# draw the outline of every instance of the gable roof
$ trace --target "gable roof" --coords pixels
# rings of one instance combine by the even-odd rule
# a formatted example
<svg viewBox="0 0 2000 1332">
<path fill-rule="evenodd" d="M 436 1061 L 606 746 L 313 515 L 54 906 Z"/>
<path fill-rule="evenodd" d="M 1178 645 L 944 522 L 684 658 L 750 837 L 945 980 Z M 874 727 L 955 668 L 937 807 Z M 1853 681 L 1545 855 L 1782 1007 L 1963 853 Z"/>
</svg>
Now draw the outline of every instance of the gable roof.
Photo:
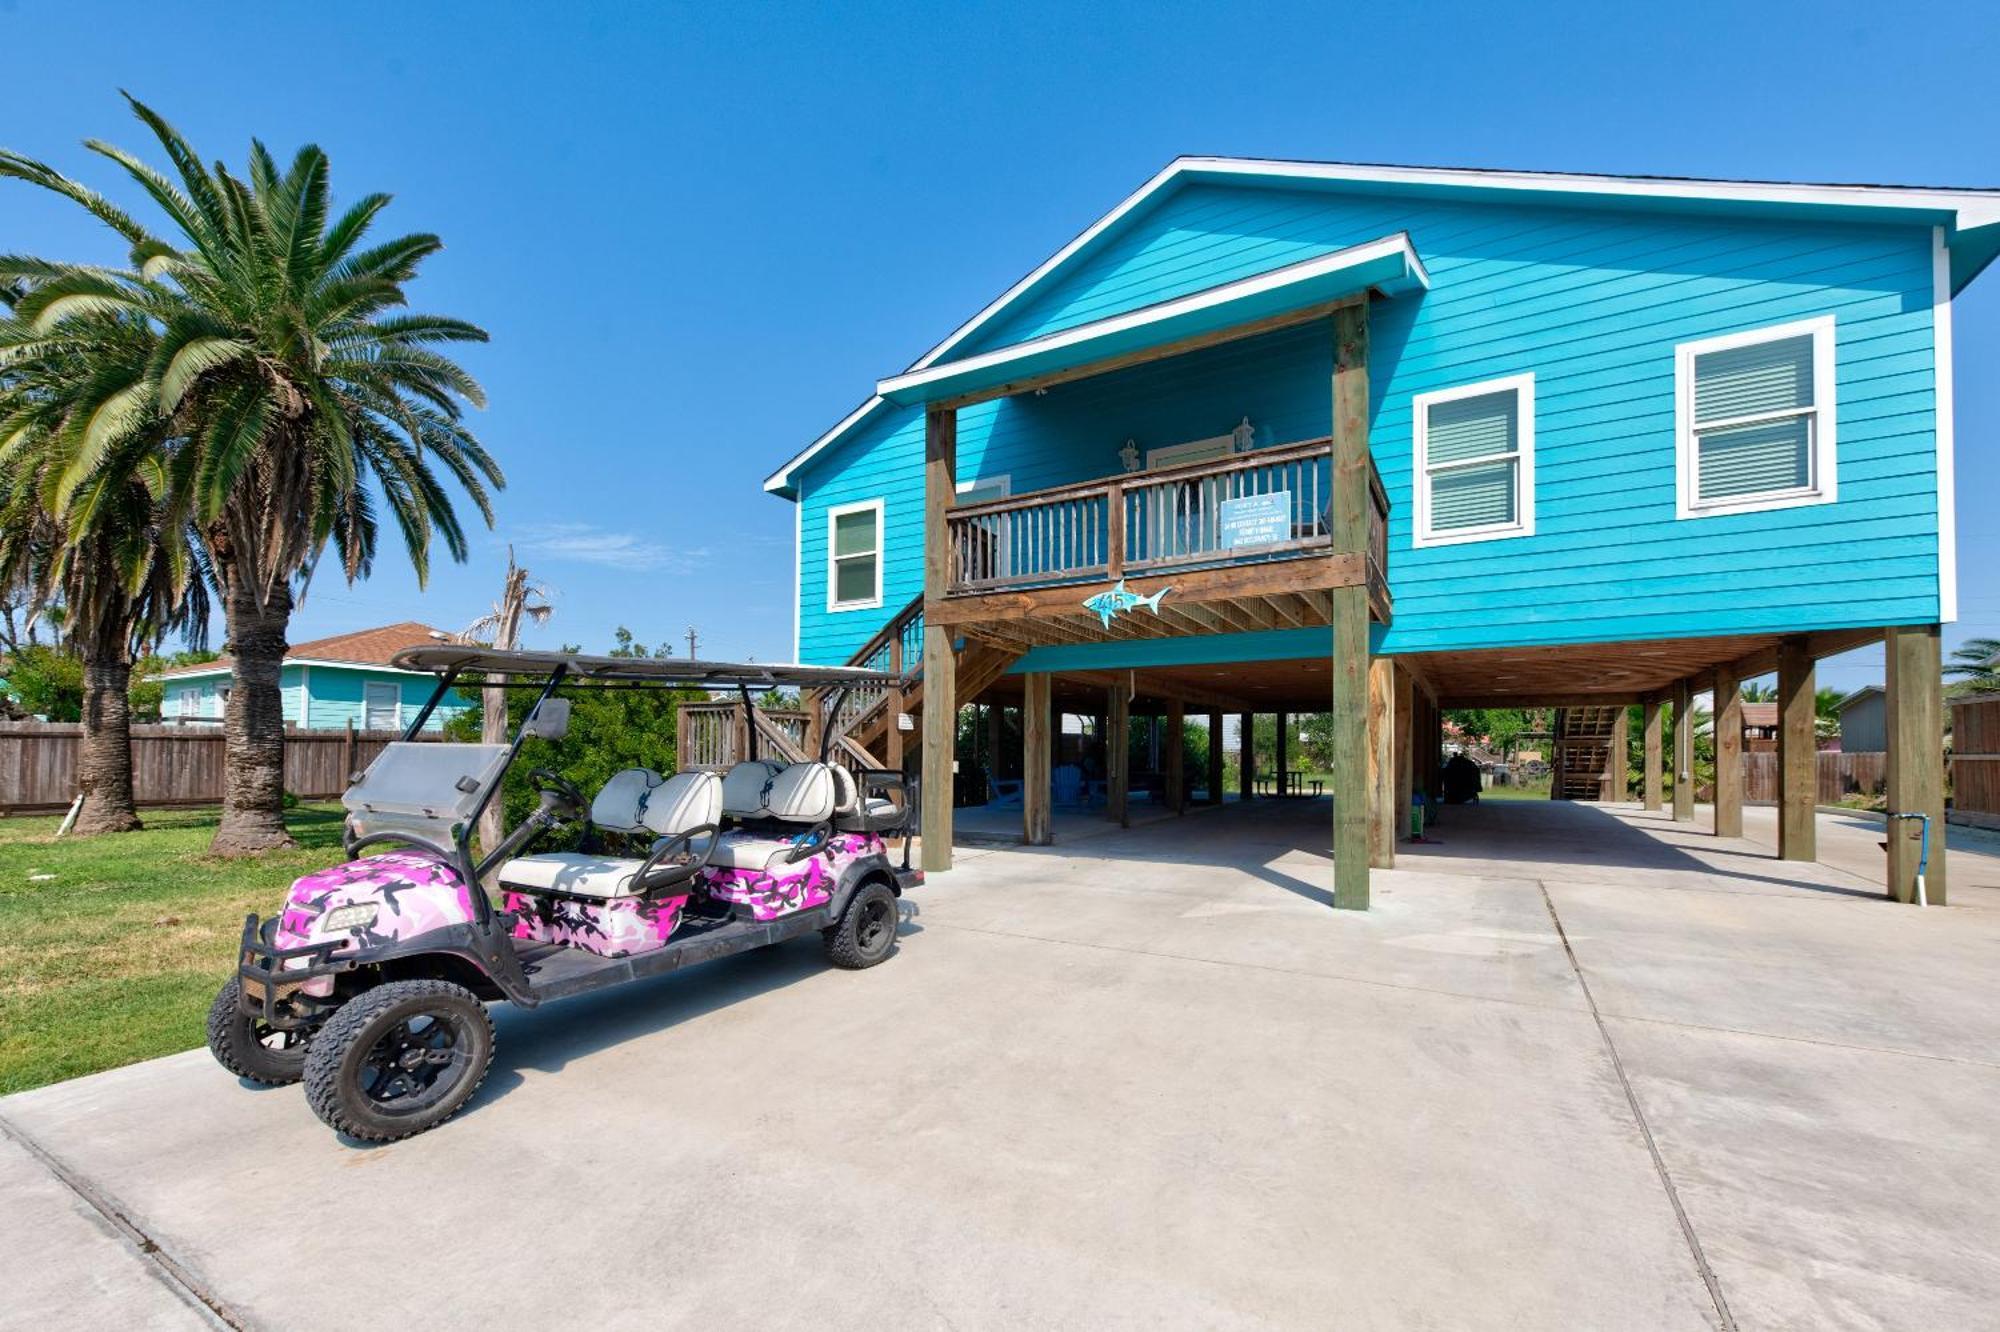
<svg viewBox="0 0 2000 1332">
<path fill-rule="evenodd" d="M 1843 218 L 1940 226 L 1946 231 L 1954 296 L 2000 253 L 2000 189 L 1829 184 L 1405 166 L 1197 156 L 1177 158 L 909 366 L 898 378 L 906 379 L 928 369 L 1085 253 L 1091 252 L 1181 186 L 1195 182 L 1257 183 L 1387 194 L 1414 193 L 1578 206 L 1633 207 L 1787 217 Z M 889 399 L 878 391 L 764 480 L 765 491 L 796 498 L 795 472 L 890 407 Z"/>
<path fill-rule="evenodd" d="M 450 641 L 454 637 L 421 622 L 405 621 L 393 624 L 317 639 L 289 646 L 285 655 L 286 661 L 320 664 L 391 667 L 391 659 L 398 653 L 409 648 L 435 646 L 440 638 Z M 182 667 L 163 672 L 156 678 L 165 679 L 226 673 L 233 669 L 233 659 L 225 656 L 215 661 Z"/>
</svg>

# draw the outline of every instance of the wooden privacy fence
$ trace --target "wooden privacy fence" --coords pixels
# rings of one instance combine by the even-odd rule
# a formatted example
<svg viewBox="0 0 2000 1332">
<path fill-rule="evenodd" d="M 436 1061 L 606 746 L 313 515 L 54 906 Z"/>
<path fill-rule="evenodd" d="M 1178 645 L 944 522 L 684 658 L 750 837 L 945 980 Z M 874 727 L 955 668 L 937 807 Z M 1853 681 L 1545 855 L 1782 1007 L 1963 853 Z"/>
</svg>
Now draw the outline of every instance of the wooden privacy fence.
<svg viewBox="0 0 2000 1332">
<path fill-rule="evenodd" d="M 1879 752 L 1847 753 L 1822 751 L 1817 754 L 1817 804 L 1832 804 L 1849 795 L 1879 795 L 1884 791 L 1886 776 L 1886 754 Z M 1779 797 L 1778 780 L 1778 755 L 1773 752 L 1753 752 L 1743 754 L 1744 799 L 1753 803 L 1776 803 Z"/>
<path fill-rule="evenodd" d="M 1953 805 L 1949 815 L 1951 821 L 2000 830 L 2000 694 L 1981 694 L 1949 699 L 1954 748 L 1951 767 Z"/>
<path fill-rule="evenodd" d="M 151 724 L 132 726 L 135 795 L 140 806 L 220 804 L 223 793 L 225 739 L 221 726 Z M 77 763 L 81 726 L 76 723 L 0 723 L 0 815 L 66 809 L 77 795 Z M 366 767 L 387 743 L 400 738 L 400 732 L 303 730 L 286 727 L 284 787 L 300 798 L 319 799 L 337 797 L 347 789 L 349 775 Z"/>
</svg>

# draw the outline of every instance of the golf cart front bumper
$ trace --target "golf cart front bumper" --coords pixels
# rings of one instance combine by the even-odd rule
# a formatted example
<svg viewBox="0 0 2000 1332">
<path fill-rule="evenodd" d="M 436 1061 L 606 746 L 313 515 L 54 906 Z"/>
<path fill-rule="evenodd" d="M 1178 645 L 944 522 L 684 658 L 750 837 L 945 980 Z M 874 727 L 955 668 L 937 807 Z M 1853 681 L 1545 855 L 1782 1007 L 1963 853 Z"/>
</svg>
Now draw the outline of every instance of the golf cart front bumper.
<svg viewBox="0 0 2000 1332">
<path fill-rule="evenodd" d="M 264 924 L 254 913 L 247 916 L 240 947 L 238 976 L 242 1007 L 245 1013 L 280 1031 L 310 1023 L 320 1010 L 334 1007 L 332 978 L 359 965 L 348 940 L 340 939 L 291 948 L 278 948 L 266 941 Z M 349 956 L 337 958 L 333 955 L 342 948 L 350 948 Z"/>
</svg>

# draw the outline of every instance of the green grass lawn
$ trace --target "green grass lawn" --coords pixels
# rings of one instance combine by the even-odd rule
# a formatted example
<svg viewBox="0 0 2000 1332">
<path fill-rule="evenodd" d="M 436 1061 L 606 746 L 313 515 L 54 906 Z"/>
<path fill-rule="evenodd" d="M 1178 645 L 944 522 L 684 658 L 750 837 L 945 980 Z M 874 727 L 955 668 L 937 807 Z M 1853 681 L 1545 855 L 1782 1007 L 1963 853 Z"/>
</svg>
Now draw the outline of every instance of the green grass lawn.
<svg viewBox="0 0 2000 1332">
<path fill-rule="evenodd" d="M 226 860 L 205 854 L 218 817 L 215 810 L 143 810 L 144 832 L 55 840 L 56 817 L 0 818 L 0 1095 L 202 1045 L 206 1009 L 231 970 L 245 914 L 277 910 L 294 877 L 338 861 L 342 812 L 337 805 L 303 805 L 287 814 L 299 850 Z"/>
</svg>

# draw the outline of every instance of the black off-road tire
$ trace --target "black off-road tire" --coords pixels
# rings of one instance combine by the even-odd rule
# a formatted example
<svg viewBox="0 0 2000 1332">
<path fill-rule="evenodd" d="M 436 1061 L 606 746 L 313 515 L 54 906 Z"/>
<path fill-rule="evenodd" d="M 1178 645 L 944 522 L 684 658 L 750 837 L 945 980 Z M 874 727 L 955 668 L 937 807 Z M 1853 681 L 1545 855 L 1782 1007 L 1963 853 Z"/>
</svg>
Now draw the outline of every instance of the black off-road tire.
<svg viewBox="0 0 2000 1332">
<path fill-rule="evenodd" d="M 879 882 L 871 882 L 858 889 L 848 903 L 838 923 L 823 933 L 827 957 L 835 966 L 852 970 L 866 969 L 885 961 L 894 950 L 899 920 L 897 898 L 891 889 Z"/>
<path fill-rule="evenodd" d="M 302 1079 L 308 1047 L 304 1034 L 280 1036 L 242 1010 L 240 980 L 233 977 L 222 986 L 209 1010 L 206 1026 L 208 1046 L 217 1062 L 230 1072 L 246 1080 L 269 1086 L 289 1085 Z M 273 1037 L 285 1041 L 281 1048 L 263 1043 Z"/>
<path fill-rule="evenodd" d="M 395 1141 L 438 1126 L 461 1108 L 483 1082 L 491 1063 L 496 1038 L 486 1007 L 469 989 L 443 980 L 409 980 L 384 983 L 349 1000 L 319 1029 L 308 1048 L 304 1072 L 305 1094 L 314 1112 L 329 1128 L 370 1143 Z M 450 1081 L 440 1088 L 431 1082 L 396 1105 L 390 1068 L 404 1068 L 413 1081 L 433 1062 Z M 442 1062 L 429 1059 L 432 1053 L 448 1056 Z M 404 1062 L 413 1051 L 417 1063 Z"/>
</svg>

